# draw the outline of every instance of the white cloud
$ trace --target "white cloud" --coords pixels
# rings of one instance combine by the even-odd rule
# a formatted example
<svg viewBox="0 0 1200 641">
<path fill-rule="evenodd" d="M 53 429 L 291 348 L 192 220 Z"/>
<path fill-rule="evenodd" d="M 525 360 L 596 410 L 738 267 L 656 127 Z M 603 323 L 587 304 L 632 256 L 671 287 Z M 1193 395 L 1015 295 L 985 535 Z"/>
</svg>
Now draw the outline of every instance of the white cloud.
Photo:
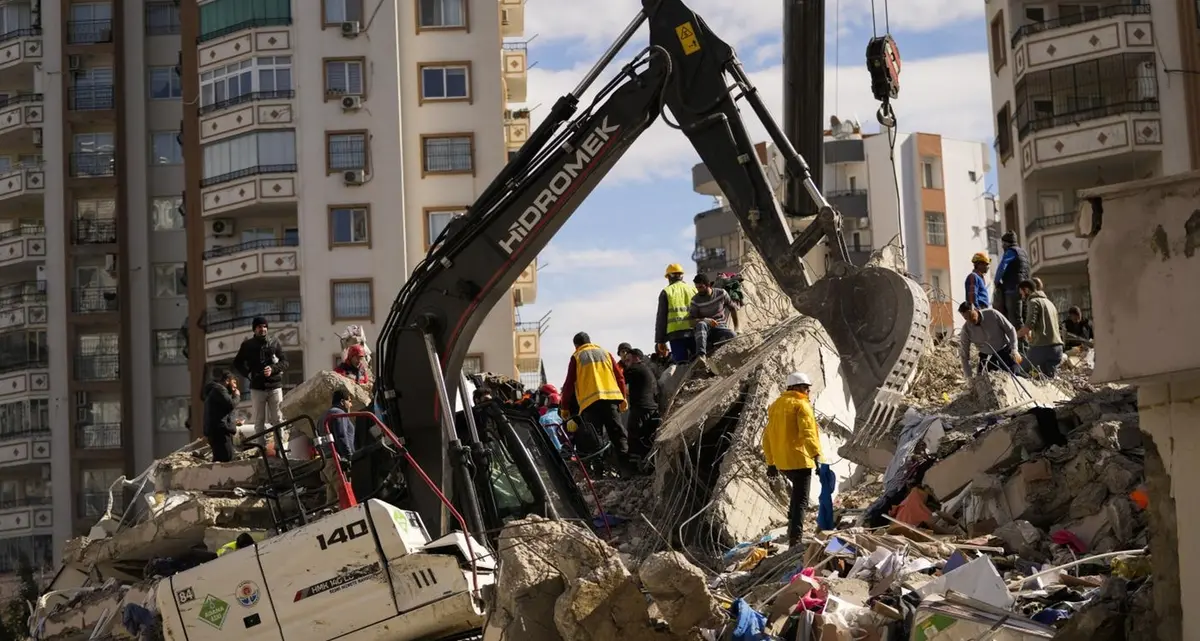
<svg viewBox="0 0 1200 641">
<path fill-rule="evenodd" d="M 551 243 L 539 255 L 539 276 L 568 275 L 599 271 L 605 274 L 612 274 L 614 270 L 635 269 L 643 272 L 645 263 L 667 263 L 670 256 L 666 250 L 637 251 L 622 249 L 583 248 L 564 249 L 561 243 Z M 691 235 L 687 236 L 689 240 L 694 236 L 694 228 Z"/>
<path fill-rule="evenodd" d="M 608 45 L 641 9 L 640 0 L 610 0 L 600 3 L 589 0 L 531 0 L 526 5 L 525 31 L 543 40 L 570 43 L 592 51 Z M 783 22 L 783 3 L 778 0 L 691 0 L 688 4 L 718 36 L 736 47 L 751 44 L 763 38 L 780 35 Z M 969 20 L 983 21 L 983 3 L 960 0 L 906 0 L 897 4 L 898 11 L 890 16 L 891 29 L 899 31 L 926 32 Z M 860 0 L 841 0 L 837 12 L 831 2 L 826 9 L 827 25 L 843 30 L 850 26 L 872 28 L 872 5 L 876 6 L 877 25 L 880 32 L 885 29 L 884 1 Z"/>
<path fill-rule="evenodd" d="M 971 140 L 991 140 L 992 120 L 990 78 L 987 53 L 981 52 L 905 62 L 901 77 L 901 94 L 895 105 L 900 131 L 937 133 L 947 137 Z M 624 180 L 646 181 L 686 177 L 698 158 L 683 134 L 656 121 L 627 152 L 613 169 L 603 185 L 608 186 Z M 833 115 L 835 105 L 841 110 L 840 117 L 858 117 L 869 131 L 874 129 L 874 115 L 878 105 L 871 96 L 869 76 L 863 64 L 826 69 L 826 114 Z M 542 106 L 532 112 L 535 125 L 557 99 L 574 88 L 592 62 L 587 61 L 570 70 L 547 70 L 535 67 L 529 71 L 529 107 Z M 749 74 L 763 99 L 776 117 L 782 116 L 782 67 L 774 66 Z M 753 140 L 766 140 L 765 130 L 749 109 L 743 108 L 743 117 Z M 841 95 L 834 95 L 835 78 Z M 592 96 L 587 95 L 582 104 L 589 104 Z M 614 64 L 608 72 L 620 68 Z"/>
</svg>

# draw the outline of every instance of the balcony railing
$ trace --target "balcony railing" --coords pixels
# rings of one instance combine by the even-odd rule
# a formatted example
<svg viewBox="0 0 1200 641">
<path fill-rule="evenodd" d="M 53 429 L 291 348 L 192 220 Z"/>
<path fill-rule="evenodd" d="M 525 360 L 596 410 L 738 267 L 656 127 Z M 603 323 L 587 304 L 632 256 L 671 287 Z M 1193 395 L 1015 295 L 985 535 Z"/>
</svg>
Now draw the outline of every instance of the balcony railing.
<svg viewBox="0 0 1200 641">
<path fill-rule="evenodd" d="M 528 41 L 522 42 L 504 42 L 501 49 L 509 51 L 527 51 L 528 45 Z"/>
<path fill-rule="evenodd" d="M 200 107 L 198 114 L 202 116 L 231 107 L 243 104 L 264 100 L 291 99 L 295 97 L 295 90 L 276 90 L 274 91 L 264 91 L 250 92 L 215 102 L 211 104 Z"/>
<path fill-rule="evenodd" d="M 38 93 L 32 93 L 28 94 L 23 94 L 0 99 L 0 108 L 21 104 L 26 104 L 40 102 L 44 101 L 44 94 Z"/>
<path fill-rule="evenodd" d="M 42 356 L 34 358 L 9 358 L 4 356 L 0 356 L 0 374 L 9 373 L 33 369 L 44 369 L 48 367 L 48 356 Z"/>
<path fill-rule="evenodd" d="M 21 225 L 13 229 L 2 232 L 0 232 L 0 241 L 4 241 L 20 237 L 41 236 L 45 236 L 45 227 L 42 225 Z"/>
<path fill-rule="evenodd" d="M 222 183 L 260 174 L 279 173 L 289 173 L 296 172 L 298 168 L 294 162 L 289 164 L 261 165 L 203 179 L 201 183 L 201 187 L 207 187 Z"/>
<path fill-rule="evenodd" d="M 223 317 L 217 312 L 208 312 L 207 318 L 212 319 L 205 326 L 206 332 L 211 333 L 233 330 L 241 328 L 251 329 L 253 320 L 260 317 L 265 319 L 270 323 L 297 323 L 301 321 L 301 312 L 277 312 L 234 317 Z"/>
<path fill-rule="evenodd" d="M 83 449 L 119 449 L 121 445 L 121 423 L 105 423 L 103 424 L 80 424 L 76 426 L 76 447 Z"/>
<path fill-rule="evenodd" d="M 1073 224 L 1076 219 L 1077 213 L 1072 212 L 1048 216 L 1042 216 L 1031 221 L 1026 225 L 1025 232 L 1027 238 L 1033 234 L 1046 229 Z"/>
<path fill-rule="evenodd" d="M 116 354 L 99 354 L 97 355 L 79 355 L 74 359 L 75 367 L 75 377 L 77 381 L 85 382 L 106 381 L 114 381 L 119 379 L 119 364 L 120 356 Z"/>
<path fill-rule="evenodd" d="M 114 86 L 109 85 L 87 85 L 68 88 L 68 109 L 75 111 L 88 111 L 111 110 L 115 108 Z"/>
<path fill-rule="evenodd" d="M 107 509 L 110 495 L 108 491 L 100 491 L 90 490 L 79 493 L 79 517 L 89 518 L 102 516 Z M 113 497 L 119 500 L 119 497 Z"/>
<path fill-rule="evenodd" d="M 41 27 L 28 27 L 8 31 L 0 34 L 0 43 L 24 37 L 38 36 L 42 35 L 42 31 Z"/>
<path fill-rule="evenodd" d="M 292 16 L 282 16 L 259 17 L 244 21 L 211 31 L 202 33 L 197 38 L 197 43 L 201 43 L 244 30 L 258 28 L 274 26 L 287 26 L 292 24 Z"/>
<path fill-rule="evenodd" d="M 203 259 L 206 260 L 232 255 L 240 252 L 260 249 L 290 247 L 296 247 L 300 244 L 297 238 L 288 239 L 272 238 L 248 241 L 239 244 L 211 249 L 204 252 Z"/>
<path fill-rule="evenodd" d="M 36 303 L 44 303 L 47 299 L 46 286 L 45 281 L 32 280 L 0 286 L 0 309 L 21 305 Z"/>
<path fill-rule="evenodd" d="M 1094 13 L 1087 15 L 1083 13 L 1060 17 L 1056 19 L 1037 22 L 1021 26 L 1012 35 L 1010 44 L 1013 48 L 1023 39 L 1028 36 L 1050 30 L 1077 25 L 1112 17 L 1123 15 L 1147 15 L 1151 13 L 1150 5 L 1146 4 L 1128 4 L 1101 7 Z"/>
<path fill-rule="evenodd" d="M 532 332 L 536 332 L 540 334 L 542 330 L 542 326 L 540 322 L 534 321 L 527 322 L 519 322 L 515 323 L 515 331 L 523 333 Z"/>
<path fill-rule="evenodd" d="M 67 22 L 67 42 L 72 45 L 85 44 L 112 43 L 113 37 L 112 20 L 107 18 L 102 20 L 91 20 L 71 21 Z"/>
<path fill-rule="evenodd" d="M 52 499 L 48 497 L 28 496 L 26 497 L 0 500 L 0 510 L 16 509 L 17 508 L 50 505 L 52 504 Z"/>
<path fill-rule="evenodd" d="M 75 313 L 83 314 L 117 312 L 119 307 L 118 291 L 116 287 L 86 287 L 72 289 L 72 308 Z"/>
<path fill-rule="evenodd" d="M 110 151 L 102 152 L 77 152 L 70 154 L 70 177 L 110 177 L 115 175 L 115 153 Z"/>
<path fill-rule="evenodd" d="M 100 244 L 113 244 L 117 242 L 117 221 L 112 219 L 77 219 L 72 222 L 72 243 L 77 245 Z"/>
<path fill-rule="evenodd" d="M 1026 105 L 1018 107 L 1018 129 L 1019 139 L 1023 140 L 1031 133 L 1048 129 L 1076 124 L 1107 117 L 1131 113 L 1154 112 L 1159 111 L 1159 102 L 1156 98 L 1136 101 L 1108 104 L 1097 107 L 1089 107 L 1033 117 L 1024 120 L 1020 114 Z"/>
</svg>

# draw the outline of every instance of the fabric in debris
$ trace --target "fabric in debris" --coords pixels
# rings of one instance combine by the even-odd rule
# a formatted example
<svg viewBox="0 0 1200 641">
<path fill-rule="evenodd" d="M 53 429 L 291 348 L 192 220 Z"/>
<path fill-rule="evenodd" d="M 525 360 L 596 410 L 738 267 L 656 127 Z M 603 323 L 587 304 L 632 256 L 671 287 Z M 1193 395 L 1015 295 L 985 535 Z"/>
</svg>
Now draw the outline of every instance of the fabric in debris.
<svg viewBox="0 0 1200 641">
<path fill-rule="evenodd" d="M 1068 530 L 1060 530 L 1051 534 L 1051 539 L 1053 543 L 1060 545 L 1064 545 L 1071 549 L 1075 554 L 1085 554 L 1088 550 L 1088 546 L 1075 534 Z"/>
<path fill-rule="evenodd" d="M 136 604 L 126 604 L 122 616 L 122 624 L 126 631 L 132 636 L 137 637 L 142 629 L 152 625 L 155 619 L 155 615 L 151 611 L 144 607 Z"/>
<path fill-rule="evenodd" d="M 732 640 L 737 641 L 760 641 L 768 638 L 764 631 L 766 624 L 766 617 L 753 609 L 744 599 L 738 598 L 730 605 L 730 616 L 735 622 L 735 626 L 732 632 Z"/>
<path fill-rule="evenodd" d="M 828 464 L 822 463 L 817 467 L 817 474 L 821 487 L 819 499 L 817 518 L 817 530 L 824 531 L 834 529 L 835 525 L 832 497 L 836 487 L 836 476 Z"/>
<path fill-rule="evenodd" d="M 897 520 L 914 527 L 918 527 L 925 523 L 933 523 L 933 513 L 926 505 L 928 494 L 920 488 L 914 487 L 903 501 L 892 510 L 891 516 Z"/>
</svg>

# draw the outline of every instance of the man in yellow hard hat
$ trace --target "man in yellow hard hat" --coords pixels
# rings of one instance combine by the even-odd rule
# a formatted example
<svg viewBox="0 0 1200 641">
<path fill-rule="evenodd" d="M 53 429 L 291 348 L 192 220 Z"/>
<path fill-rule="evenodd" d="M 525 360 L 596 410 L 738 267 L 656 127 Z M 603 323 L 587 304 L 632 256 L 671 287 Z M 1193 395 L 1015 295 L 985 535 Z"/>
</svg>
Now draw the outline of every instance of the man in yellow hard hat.
<svg viewBox="0 0 1200 641">
<path fill-rule="evenodd" d="M 670 264 L 664 272 L 668 283 L 660 293 L 655 328 L 655 342 L 659 353 L 665 353 L 669 345 L 671 357 L 674 363 L 686 363 L 695 355 L 695 341 L 693 335 L 694 321 L 690 318 L 689 309 L 692 298 L 696 293 L 696 289 L 691 283 L 685 282 L 683 266 L 679 264 Z"/>
<path fill-rule="evenodd" d="M 989 293 L 985 276 L 989 270 L 990 258 L 985 252 L 978 252 L 973 255 L 972 259 L 973 269 L 966 278 L 966 294 L 965 301 L 970 304 L 972 309 L 984 309 L 990 306 Z"/>
</svg>

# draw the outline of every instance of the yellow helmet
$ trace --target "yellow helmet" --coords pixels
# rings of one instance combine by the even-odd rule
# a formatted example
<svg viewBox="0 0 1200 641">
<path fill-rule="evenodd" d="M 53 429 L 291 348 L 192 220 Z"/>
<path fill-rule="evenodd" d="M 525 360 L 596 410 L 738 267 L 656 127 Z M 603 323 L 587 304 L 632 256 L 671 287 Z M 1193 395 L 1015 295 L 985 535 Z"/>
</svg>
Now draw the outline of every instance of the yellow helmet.
<svg viewBox="0 0 1200 641">
<path fill-rule="evenodd" d="M 978 252 L 973 255 L 971 260 L 973 264 L 982 263 L 986 265 L 990 263 L 990 257 L 986 253 L 982 252 Z"/>
<path fill-rule="evenodd" d="M 665 276 L 669 276 L 672 274 L 683 274 L 684 270 L 681 264 L 671 264 L 667 266 L 665 272 Z"/>
</svg>

